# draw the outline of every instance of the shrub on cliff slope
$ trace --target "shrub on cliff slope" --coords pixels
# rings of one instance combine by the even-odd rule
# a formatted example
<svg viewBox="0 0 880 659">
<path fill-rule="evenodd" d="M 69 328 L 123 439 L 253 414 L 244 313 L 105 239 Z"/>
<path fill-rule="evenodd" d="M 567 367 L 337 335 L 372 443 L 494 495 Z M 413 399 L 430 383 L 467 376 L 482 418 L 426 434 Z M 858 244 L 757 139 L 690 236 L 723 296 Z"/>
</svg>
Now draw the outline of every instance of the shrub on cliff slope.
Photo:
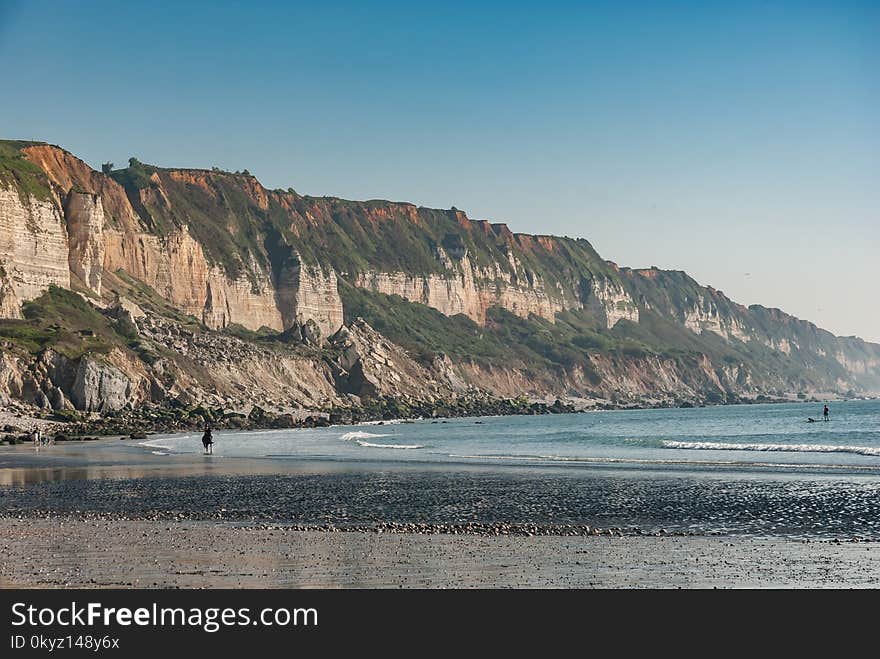
<svg viewBox="0 0 880 659">
<path fill-rule="evenodd" d="M 69 358 L 76 358 L 87 353 L 104 353 L 115 347 L 125 348 L 131 339 L 115 322 L 105 317 L 77 293 L 52 285 L 45 293 L 38 298 L 24 304 L 22 308 L 24 319 L 18 320 L 0 319 L 0 339 L 6 339 L 19 349 L 35 354 L 47 348 L 51 348 Z"/>
</svg>

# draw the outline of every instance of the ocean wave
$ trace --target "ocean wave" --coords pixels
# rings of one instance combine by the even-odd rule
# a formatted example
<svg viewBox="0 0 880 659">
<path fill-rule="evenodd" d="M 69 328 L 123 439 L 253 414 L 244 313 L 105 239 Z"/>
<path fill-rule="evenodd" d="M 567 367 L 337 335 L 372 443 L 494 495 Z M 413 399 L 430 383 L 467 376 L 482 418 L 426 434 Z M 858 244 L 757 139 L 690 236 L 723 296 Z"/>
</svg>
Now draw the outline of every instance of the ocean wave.
<svg viewBox="0 0 880 659">
<path fill-rule="evenodd" d="M 402 445 L 380 444 L 372 443 L 361 440 L 356 440 L 358 445 L 363 447 L 374 448 L 401 449 L 420 449 L 425 447 L 422 445 Z"/>
<path fill-rule="evenodd" d="M 749 444 L 702 442 L 690 442 L 663 440 L 660 445 L 665 448 L 701 450 L 728 450 L 751 451 L 782 452 L 849 453 L 871 456 L 880 456 L 880 448 L 845 445 L 782 444 Z"/>
<path fill-rule="evenodd" d="M 634 458 L 590 457 L 544 455 L 523 455 L 473 454 L 447 454 L 449 458 L 465 459 L 511 461 L 558 462 L 592 464 L 638 463 L 653 464 L 678 464 L 682 461 L 651 460 Z"/>
<path fill-rule="evenodd" d="M 367 439 L 377 438 L 390 436 L 389 434 L 371 433 L 359 431 L 352 431 L 344 434 L 340 436 L 340 439 L 345 441 Z"/>
<path fill-rule="evenodd" d="M 655 459 L 633 458 L 559 456 L 549 455 L 490 455 L 448 454 L 447 457 L 461 459 L 510 461 L 515 462 L 562 463 L 588 465 L 623 465 L 634 464 L 652 466 L 718 467 L 751 468 L 757 467 L 790 470 L 851 470 L 876 472 L 878 468 L 872 465 L 848 465 L 826 464 L 762 462 L 731 460 L 708 460 L 704 461 L 680 459 Z"/>
<path fill-rule="evenodd" d="M 138 445 L 143 447 L 167 450 L 171 448 L 168 443 L 173 441 L 173 438 L 164 438 L 160 439 L 153 439 L 137 443 Z"/>
</svg>

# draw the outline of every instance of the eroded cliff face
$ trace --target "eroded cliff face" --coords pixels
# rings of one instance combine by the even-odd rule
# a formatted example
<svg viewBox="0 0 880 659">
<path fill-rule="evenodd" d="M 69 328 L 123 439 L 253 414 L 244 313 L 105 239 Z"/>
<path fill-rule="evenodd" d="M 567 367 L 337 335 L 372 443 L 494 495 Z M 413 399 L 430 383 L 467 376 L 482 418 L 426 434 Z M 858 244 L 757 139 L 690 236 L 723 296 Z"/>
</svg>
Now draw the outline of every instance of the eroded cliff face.
<svg viewBox="0 0 880 659">
<path fill-rule="evenodd" d="M 105 214 L 105 226 L 109 224 L 127 232 L 137 233 L 143 226 L 123 187 L 111 178 L 94 170 L 84 162 L 72 154 L 58 147 L 49 145 L 34 145 L 21 150 L 26 158 L 40 167 L 54 186 L 64 195 L 74 192 L 81 193 L 90 193 L 99 197 Z"/>
<path fill-rule="evenodd" d="M 415 275 L 403 272 L 383 272 L 367 271 L 358 275 L 354 283 L 361 288 L 388 295 L 397 295 L 411 302 L 417 302 L 433 308 L 448 316 L 464 314 L 479 324 L 485 323 L 487 309 L 494 306 L 501 307 L 520 317 L 527 318 L 532 314 L 554 322 L 556 313 L 576 305 L 569 305 L 564 298 L 549 296 L 539 275 L 531 275 L 531 285 L 520 285 L 515 279 L 516 275 L 502 269 L 496 263 L 494 267 L 477 268 L 466 256 L 455 264 L 441 256 L 440 260 L 449 268 L 446 274 Z"/>
<path fill-rule="evenodd" d="M 234 280 L 230 278 L 217 266 L 208 262 L 201 245 L 192 238 L 187 229 L 183 229 L 162 237 L 144 233 L 129 234 L 113 229 L 106 230 L 104 269 L 110 272 L 123 271 L 133 278 L 147 285 L 182 312 L 194 317 L 212 328 L 221 328 L 235 323 L 254 330 L 264 326 L 275 330 L 283 329 L 281 313 L 276 306 L 272 284 L 265 275 L 260 279 L 243 274 Z"/>
<path fill-rule="evenodd" d="M 68 264 L 68 245 L 66 228 L 56 200 L 41 200 L 33 196 L 23 194 L 18 190 L 0 185 L 0 266 L 5 272 L 0 285 L 6 292 L 2 296 L 0 307 L 6 311 L 6 317 L 18 317 L 19 311 L 15 305 L 35 298 L 52 285 L 70 288 L 70 272 Z"/>
<path fill-rule="evenodd" d="M 69 288 L 71 272 L 94 292 L 100 295 L 103 273 L 121 271 L 150 287 L 176 308 L 215 329 L 237 324 L 254 331 L 263 328 L 279 331 L 312 318 L 326 337 L 342 325 L 342 310 L 334 272 L 315 267 L 302 268 L 292 282 L 293 289 L 279 295 L 267 265 L 251 254 L 243 270 L 233 277 L 207 255 L 203 245 L 193 237 L 185 221 L 159 232 L 149 218 L 143 218 L 134 207 L 159 206 L 178 213 L 157 176 L 149 188 L 137 191 L 134 205 L 126 190 L 114 180 L 90 169 L 85 163 L 56 147 L 41 145 L 24 149 L 28 158 L 42 167 L 53 185 L 50 201 L 31 199 L 23 204 L 16 189 L 4 188 L 0 192 L 0 263 L 8 273 L 0 282 L 0 315 L 11 318 L 19 316 L 21 303 L 42 294 L 51 284 Z M 258 201 L 265 204 L 265 191 L 257 184 L 248 189 Z M 175 178 L 204 186 L 204 181 L 175 172 Z"/>
<path fill-rule="evenodd" d="M 633 322 L 639 322 L 639 311 L 631 295 L 618 283 L 605 279 L 594 279 L 591 283 L 592 299 L 604 318 L 607 329 L 611 329 L 621 320 L 627 320 Z"/>
<path fill-rule="evenodd" d="M 8 176 L 0 178 L 0 318 L 19 318 L 22 303 L 40 296 L 50 285 L 88 291 L 101 307 L 117 296 L 138 293 L 151 312 L 130 317 L 144 340 L 180 355 L 180 359 L 159 358 L 149 364 L 126 347 L 128 336 L 114 349 L 59 367 L 60 360 L 32 365 L 7 360 L 0 371 L 0 386 L 42 407 L 105 410 L 170 398 L 241 402 L 241 392 L 267 406 L 289 400 L 299 405 L 342 404 L 352 396 L 396 395 L 427 398 L 480 390 L 512 398 L 521 395 L 677 400 L 778 391 L 865 388 L 880 391 L 880 348 L 855 339 L 841 339 L 777 310 L 742 306 L 680 272 L 655 269 L 630 270 L 602 260 L 586 240 L 514 234 L 505 225 L 470 219 L 462 211 L 430 209 L 388 201 L 355 202 L 265 189 L 251 175 L 217 171 L 163 169 L 137 163 L 106 176 L 58 147 L 37 144 L 21 150 L 45 174 L 45 189 L 35 196 Z M 441 329 L 433 325 L 414 341 L 417 358 L 406 353 L 407 335 L 389 339 L 380 316 L 373 325 L 355 321 L 339 295 L 340 285 L 366 299 L 370 291 L 425 305 L 447 316 L 467 315 L 478 327 L 460 319 Z M 233 325 L 252 330 L 268 329 L 308 346 L 299 352 L 263 350 L 253 343 L 210 332 Z M 515 337 L 520 352 L 471 360 L 494 331 L 504 346 Z M 170 309 L 191 316 L 207 328 L 198 337 L 167 325 Z M 466 347 L 445 355 L 446 328 Z M 402 316 L 409 319 L 428 311 L 409 308 Z M 393 302 L 370 297 L 374 309 Z M 506 323 L 518 336 L 504 336 Z M 515 322 L 495 308 L 519 317 Z"/>
<path fill-rule="evenodd" d="M 729 339 L 735 338 L 741 341 L 746 341 L 750 339 L 741 320 L 735 316 L 729 315 L 725 317 L 719 310 L 714 301 L 701 295 L 694 301 L 692 306 L 685 311 L 683 323 L 690 331 L 700 334 L 707 330 Z M 787 340 L 779 343 L 779 349 L 787 353 Z"/>
<path fill-rule="evenodd" d="M 68 252 L 68 262 L 70 270 L 76 276 L 93 292 L 100 295 L 105 253 L 104 224 L 104 213 L 101 197 L 97 194 L 70 192 L 64 210 L 64 214 L 67 224 Z"/>
<path fill-rule="evenodd" d="M 327 337 L 339 330 L 343 323 L 343 305 L 338 290 L 337 276 L 332 268 L 323 268 L 306 264 L 297 256 L 293 265 L 286 271 L 284 281 L 286 285 L 278 285 L 277 297 L 283 303 L 278 305 L 282 312 L 283 325 L 285 329 L 313 321 L 320 332 L 321 337 Z"/>
<path fill-rule="evenodd" d="M 44 145 L 26 148 L 27 157 L 43 168 L 60 196 L 67 199 L 61 212 L 47 203 L 41 212 L 67 219 L 69 270 L 94 292 L 101 293 L 102 271 L 115 272 L 121 270 L 150 287 L 177 308 L 216 329 L 235 323 L 250 329 L 284 330 L 312 319 L 326 338 L 342 326 L 343 313 L 335 269 L 327 263 L 311 263 L 298 256 L 296 264 L 273 274 L 269 259 L 253 253 L 246 254 L 244 268 L 234 275 L 213 260 L 185 222 L 168 185 L 180 185 L 204 195 L 218 195 L 214 172 L 170 170 L 166 177 L 153 172 L 145 189 L 128 190 L 57 147 Z M 479 267 L 467 257 L 467 248 L 435 248 L 438 272 L 425 274 L 368 268 L 352 275 L 355 285 L 428 305 L 447 315 L 464 314 L 479 323 L 485 322 L 486 310 L 496 305 L 526 319 L 531 314 L 553 321 L 558 311 L 581 306 L 577 291 L 563 291 L 561 285 L 547 286 L 541 274 L 527 269 L 512 250 L 503 251 L 501 259 Z M 251 177 L 241 177 L 242 190 L 249 202 L 262 211 L 269 210 L 271 201 L 293 212 L 294 203 L 288 196 L 267 192 Z M 456 215 L 461 225 L 488 235 L 497 232 L 507 240 L 514 240 L 506 226 L 470 221 L 460 212 Z M 374 225 L 387 221 L 396 208 L 365 208 L 365 221 Z M 49 285 L 36 282 L 23 294 L 15 289 L 19 302 L 33 297 Z M 415 225 L 422 223 L 415 206 L 400 204 L 404 216 Z M 14 315 L 17 301 L 7 293 L 1 307 L 7 317 Z M 182 220 L 159 231 L 156 218 L 167 215 Z M 609 306 L 610 318 L 633 317 L 631 310 L 622 313 L 614 301 Z M 19 213 L 6 215 L 11 223 L 20 224 Z M 57 276 L 51 283 L 70 285 Z M 65 237 L 57 230 L 59 247 Z M 235 225 L 228 225 L 225 230 L 235 233 Z"/>
<path fill-rule="evenodd" d="M 101 293 L 102 273 L 121 270 L 150 287 L 179 310 L 217 329 L 236 323 L 250 329 L 282 330 L 313 320 L 326 338 L 342 326 L 343 313 L 334 264 L 322 261 L 322 253 L 310 245 L 311 259 L 297 254 L 294 264 L 276 269 L 272 252 L 283 239 L 279 232 L 245 237 L 260 214 L 285 213 L 290 218 L 275 221 L 296 240 L 317 229 L 324 233 L 354 211 L 362 216 L 358 221 L 368 230 L 382 234 L 387 224 L 402 221 L 423 232 L 432 230 L 422 210 L 410 204 L 337 204 L 264 189 L 253 177 L 195 170 L 145 170 L 134 183 L 128 179 L 125 187 L 57 147 L 38 145 L 24 149 L 25 156 L 43 169 L 53 185 L 53 194 L 66 203 L 45 204 L 41 212 L 66 220 L 69 270 L 95 293 Z M 414 270 L 386 270 L 378 262 L 345 274 L 355 285 L 428 305 L 447 315 L 463 314 L 484 324 L 487 309 L 497 305 L 524 319 L 534 315 L 554 322 L 557 312 L 582 306 L 579 289 L 556 281 L 549 285 L 543 274 L 522 261 L 524 255 L 556 250 L 556 240 L 549 237 L 515 236 L 506 226 L 471 220 L 458 210 L 452 214 L 454 225 L 464 231 L 464 240 L 455 237 L 449 246 L 434 245 L 431 259 Z M 609 287 L 616 299 L 605 304 L 612 323 L 621 317 L 637 318 L 619 285 Z M 230 247 L 214 246 L 207 250 L 205 241 L 214 231 L 233 237 Z M 478 262 L 468 255 L 468 241 L 488 242 L 489 250 Z M 26 292 L 13 287 L 19 303 L 46 289 L 36 280 Z M 16 298 L 6 293 L 0 307 L 8 317 L 15 314 Z M 243 204 L 250 209 L 246 218 L 231 214 Z M 4 213 L 10 223 L 21 225 L 18 213 Z M 195 233 L 187 220 L 202 218 Z M 56 230 L 58 249 L 64 241 L 64 233 Z M 223 249 L 237 251 L 224 262 Z M 62 275 L 50 282 L 66 286 Z M 237 258 L 242 267 L 229 269 Z"/>
</svg>

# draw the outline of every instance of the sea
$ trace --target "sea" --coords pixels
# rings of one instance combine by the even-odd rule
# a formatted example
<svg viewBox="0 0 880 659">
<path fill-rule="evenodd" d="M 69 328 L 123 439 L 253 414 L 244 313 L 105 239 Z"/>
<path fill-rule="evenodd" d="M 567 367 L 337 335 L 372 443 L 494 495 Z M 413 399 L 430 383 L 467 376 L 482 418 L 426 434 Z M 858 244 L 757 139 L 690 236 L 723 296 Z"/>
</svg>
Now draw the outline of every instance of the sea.
<svg viewBox="0 0 880 659">
<path fill-rule="evenodd" d="M 771 478 L 808 474 L 860 479 L 880 477 L 880 400 L 831 401 L 829 420 L 823 421 L 823 403 L 762 404 L 684 408 L 599 411 L 569 414 L 391 421 L 321 428 L 249 431 L 215 431 L 214 459 L 243 457 L 281 460 L 402 463 L 418 464 L 453 470 L 462 465 L 508 465 L 522 469 L 554 467 L 572 469 L 622 468 L 629 472 L 735 472 L 738 477 Z M 156 455 L 202 453 L 201 432 L 152 437 L 141 445 Z"/>
</svg>

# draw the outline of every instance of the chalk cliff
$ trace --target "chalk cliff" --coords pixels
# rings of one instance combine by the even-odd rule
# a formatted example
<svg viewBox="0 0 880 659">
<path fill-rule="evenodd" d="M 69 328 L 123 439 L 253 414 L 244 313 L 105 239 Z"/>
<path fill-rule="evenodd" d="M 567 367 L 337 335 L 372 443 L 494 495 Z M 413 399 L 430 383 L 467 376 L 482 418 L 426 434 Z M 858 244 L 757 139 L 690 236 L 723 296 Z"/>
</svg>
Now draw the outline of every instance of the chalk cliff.
<svg viewBox="0 0 880 659">
<path fill-rule="evenodd" d="M 436 397 L 480 389 L 499 395 L 561 396 L 608 399 L 723 400 L 736 396 L 818 391 L 880 391 L 880 347 L 854 338 L 840 338 L 778 310 L 743 306 L 681 272 L 623 268 L 601 258 L 586 240 L 512 233 L 506 225 L 471 219 L 463 212 L 378 200 L 359 202 L 266 189 L 248 172 L 159 168 L 131 159 L 128 167 L 99 172 L 62 148 L 40 143 L 0 142 L 0 320 L 0 340 L 5 341 L 0 384 L 3 394 L 54 408 L 105 410 L 183 396 L 190 390 L 220 401 L 259 396 L 260 386 L 276 392 L 261 398 L 265 404 L 343 404 L 349 396 L 397 395 Z M 69 363 L 60 379 L 34 366 L 57 345 Z M 196 325 L 209 339 L 187 352 L 185 342 L 165 340 Z M 147 311 L 123 320 L 112 312 L 121 299 L 136 299 Z M 271 336 L 298 344 L 292 352 L 274 351 L 259 343 Z M 69 327 L 56 305 L 76 307 L 81 326 Z M 60 319 L 53 330 L 39 316 L 46 308 Z M 87 309 L 53 289 L 80 292 Z M 212 357 L 203 344 L 227 351 Z"/>
<path fill-rule="evenodd" d="M 5 271 L 4 283 L 10 290 L 5 297 L 7 306 L 11 305 L 12 296 L 20 302 L 35 298 L 52 285 L 70 287 L 70 271 L 68 263 L 68 240 L 63 216 L 56 198 L 43 200 L 13 187 L 7 187 L 0 184 L 0 266 Z M 13 315 L 17 315 L 17 310 L 12 310 Z"/>
</svg>

